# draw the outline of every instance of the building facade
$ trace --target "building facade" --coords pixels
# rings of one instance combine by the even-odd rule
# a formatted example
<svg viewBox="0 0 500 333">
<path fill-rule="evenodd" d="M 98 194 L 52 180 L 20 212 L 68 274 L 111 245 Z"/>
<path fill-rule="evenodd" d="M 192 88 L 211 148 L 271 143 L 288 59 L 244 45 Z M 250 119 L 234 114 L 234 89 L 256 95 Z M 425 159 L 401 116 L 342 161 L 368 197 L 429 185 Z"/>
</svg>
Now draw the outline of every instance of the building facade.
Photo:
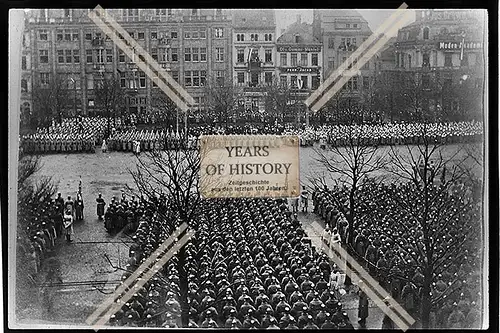
<svg viewBox="0 0 500 333">
<path fill-rule="evenodd" d="M 393 69 L 384 71 L 395 77 L 403 73 L 411 75 L 422 94 L 421 109 L 435 115 L 450 114 L 474 114 L 479 115 L 483 112 L 481 98 L 484 86 L 483 77 L 485 71 L 484 36 L 485 13 L 477 10 L 417 10 L 415 21 L 399 30 L 394 47 L 394 64 Z"/>
<path fill-rule="evenodd" d="M 100 111 L 95 102 L 95 91 L 100 81 L 107 77 L 114 76 L 119 78 L 121 87 L 126 91 L 125 112 L 144 112 L 154 106 L 155 96 L 165 95 L 128 57 L 88 17 L 89 9 L 41 9 L 28 12 L 23 41 L 24 45 L 23 56 L 22 107 L 33 109 L 31 97 L 33 87 L 47 85 L 53 77 L 57 76 L 74 92 L 75 100 L 67 109 L 68 114 L 96 114 Z M 227 10 L 213 9 L 109 9 L 108 12 L 160 65 L 167 72 L 187 90 L 195 100 L 194 109 L 204 107 L 204 86 L 208 77 L 231 77 L 232 68 L 229 60 L 232 56 L 231 18 Z"/>
<path fill-rule="evenodd" d="M 277 73 L 276 52 L 276 27 L 274 10 L 233 10 L 232 15 L 233 19 L 232 24 L 233 50 L 232 54 L 233 76 L 233 82 L 242 90 L 240 103 L 244 104 L 245 110 L 260 111 L 265 111 L 265 86 L 272 83 Z"/>
</svg>

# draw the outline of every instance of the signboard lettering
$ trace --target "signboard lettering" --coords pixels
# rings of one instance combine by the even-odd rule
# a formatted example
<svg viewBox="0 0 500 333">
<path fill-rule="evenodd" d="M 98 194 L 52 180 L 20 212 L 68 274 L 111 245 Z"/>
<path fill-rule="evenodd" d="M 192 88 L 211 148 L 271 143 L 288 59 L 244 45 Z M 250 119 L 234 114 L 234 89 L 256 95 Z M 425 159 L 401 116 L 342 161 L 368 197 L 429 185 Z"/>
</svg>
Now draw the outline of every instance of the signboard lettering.
<svg viewBox="0 0 500 333">
<path fill-rule="evenodd" d="M 462 42 L 439 42 L 438 47 L 439 49 L 452 50 L 459 50 L 462 48 Z M 481 42 L 465 42 L 463 45 L 464 50 L 465 49 L 479 49 L 483 48 L 483 43 Z"/>
<path fill-rule="evenodd" d="M 280 52 L 320 52 L 321 50 L 321 46 L 293 46 L 287 45 L 289 46 L 278 45 L 277 47 L 277 51 Z"/>
<path fill-rule="evenodd" d="M 299 140 L 297 136 L 252 135 L 246 136 L 234 135 L 222 136 L 200 136 L 200 152 L 201 156 L 200 177 L 200 192 L 204 198 L 237 197 L 298 197 L 300 192 L 299 173 Z"/>
<path fill-rule="evenodd" d="M 286 73 L 319 73 L 318 68 L 304 67 L 290 67 L 288 68 L 280 68 L 281 72 Z"/>
</svg>

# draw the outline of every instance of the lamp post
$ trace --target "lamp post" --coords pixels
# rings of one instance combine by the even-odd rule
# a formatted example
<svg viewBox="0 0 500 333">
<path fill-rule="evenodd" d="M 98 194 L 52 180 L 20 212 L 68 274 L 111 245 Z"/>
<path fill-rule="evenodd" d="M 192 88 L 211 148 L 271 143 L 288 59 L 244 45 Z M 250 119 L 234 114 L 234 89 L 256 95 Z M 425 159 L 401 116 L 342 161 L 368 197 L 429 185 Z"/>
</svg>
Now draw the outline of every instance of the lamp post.
<svg viewBox="0 0 500 333">
<path fill-rule="evenodd" d="M 72 78 L 69 79 L 73 82 L 74 94 L 74 114 L 76 117 L 76 81 Z"/>
</svg>

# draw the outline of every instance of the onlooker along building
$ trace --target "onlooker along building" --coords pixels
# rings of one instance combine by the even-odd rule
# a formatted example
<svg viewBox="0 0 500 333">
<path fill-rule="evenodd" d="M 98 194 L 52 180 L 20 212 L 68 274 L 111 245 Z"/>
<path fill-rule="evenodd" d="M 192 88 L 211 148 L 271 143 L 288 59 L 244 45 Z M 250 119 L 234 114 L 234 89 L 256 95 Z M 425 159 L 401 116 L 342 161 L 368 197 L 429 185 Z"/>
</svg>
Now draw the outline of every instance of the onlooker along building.
<svg viewBox="0 0 500 333">
<path fill-rule="evenodd" d="M 31 98 L 34 87 L 47 87 L 56 76 L 69 89 L 74 91 L 74 101 L 67 106 L 67 114 L 94 114 L 100 111 L 96 104 L 95 93 L 102 81 L 112 76 L 118 77 L 126 95 L 124 111 L 135 113 L 139 113 L 151 108 L 156 100 L 155 96 L 164 96 L 163 92 L 115 44 L 88 16 L 89 9 L 42 9 L 28 11 L 23 43 L 24 47 L 23 56 L 22 107 L 29 110 L 37 109 Z M 231 19 L 226 10 L 214 9 L 107 9 L 108 12 L 173 78 L 186 88 L 196 102 L 195 108 L 204 106 L 204 87 L 208 77 L 231 77 L 232 67 L 230 62 L 232 50 Z"/>
<path fill-rule="evenodd" d="M 394 47 L 394 68 L 384 71 L 387 79 L 392 78 L 392 84 L 394 88 L 400 88 L 405 85 L 410 92 L 416 92 L 418 112 L 426 113 L 444 120 L 460 119 L 471 116 L 482 117 L 483 76 L 485 71 L 484 49 L 485 45 L 484 38 L 485 11 L 475 10 L 447 10 L 417 10 L 415 21 L 399 30 Z M 408 87 L 408 77 L 412 81 Z"/>
<path fill-rule="evenodd" d="M 255 112 L 265 110 L 265 86 L 272 83 L 276 74 L 276 29 L 275 14 L 274 10 L 261 9 L 257 10 L 247 9 L 240 10 L 232 10 L 232 36 L 233 50 L 232 54 L 233 72 L 233 81 L 241 90 L 241 98 L 240 102 L 245 110 Z"/>
</svg>

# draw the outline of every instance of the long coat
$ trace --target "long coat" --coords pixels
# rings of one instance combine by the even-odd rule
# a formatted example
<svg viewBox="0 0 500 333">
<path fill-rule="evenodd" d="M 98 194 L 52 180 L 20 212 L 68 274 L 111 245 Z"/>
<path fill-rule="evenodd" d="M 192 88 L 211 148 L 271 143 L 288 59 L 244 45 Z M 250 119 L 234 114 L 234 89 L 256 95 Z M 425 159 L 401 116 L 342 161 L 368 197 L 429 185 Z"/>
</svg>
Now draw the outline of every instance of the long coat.
<svg viewBox="0 0 500 333">
<path fill-rule="evenodd" d="M 368 298 L 364 291 L 361 290 L 359 294 L 358 313 L 359 320 L 360 319 L 365 319 L 368 317 L 369 305 Z"/>
</svg>

